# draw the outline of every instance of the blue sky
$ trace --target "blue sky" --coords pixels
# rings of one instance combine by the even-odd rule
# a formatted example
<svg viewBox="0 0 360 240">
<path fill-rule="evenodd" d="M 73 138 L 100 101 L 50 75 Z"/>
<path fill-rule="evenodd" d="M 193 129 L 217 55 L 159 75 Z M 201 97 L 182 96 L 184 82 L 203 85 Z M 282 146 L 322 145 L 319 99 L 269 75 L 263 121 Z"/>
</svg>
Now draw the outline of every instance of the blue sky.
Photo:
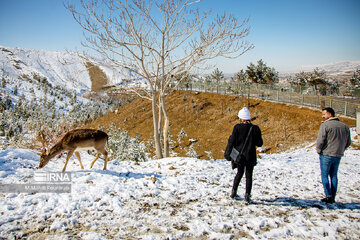
<svg viewBox="0 0 360 240">
<path fill-rule="evenodd" d="M 251 32 L 247 39 L 256 47 L 237 59 L 228 60 L 224 59 L 217 59 L 217 68 L 226 73 L 233 73 L 245 68 L 251 62 L 256 63 L 257 60 L 262 59 L 266 62 L 268 66 L 274 67 L 279 71 L 293 70 L 303 66 L 350 60 L 360 60 L 360 0 L 215 0 L 206 0 L 198 6 L 204 9 L 211 8 L 214 13 L 231 13 L 241 19 L 250 17 Z M 81 48 L 80 42 L 84 39 L 82 30 L 74 20 L 69 12 L 63 6 L 63 0 L 0 0 L 0 45 L 11 47 L 17 47 L 55 51 L 75 50 Z"/>
</svg>

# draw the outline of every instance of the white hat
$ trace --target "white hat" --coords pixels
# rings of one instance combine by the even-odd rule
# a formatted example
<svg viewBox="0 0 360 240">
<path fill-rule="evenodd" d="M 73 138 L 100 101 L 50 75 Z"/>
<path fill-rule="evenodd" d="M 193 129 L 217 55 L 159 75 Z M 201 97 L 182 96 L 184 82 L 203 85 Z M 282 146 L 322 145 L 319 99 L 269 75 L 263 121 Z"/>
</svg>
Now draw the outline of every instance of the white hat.
<svg viewBox="0 0 360 240">
<path fill-rule="evenodd" d="M 249 120 L 251 119 L 250 112 L 248 109 L 249 108 L 244 107 L 239 111 L 238 116 L 239 118 L 245 120 Z"/>
</svg>

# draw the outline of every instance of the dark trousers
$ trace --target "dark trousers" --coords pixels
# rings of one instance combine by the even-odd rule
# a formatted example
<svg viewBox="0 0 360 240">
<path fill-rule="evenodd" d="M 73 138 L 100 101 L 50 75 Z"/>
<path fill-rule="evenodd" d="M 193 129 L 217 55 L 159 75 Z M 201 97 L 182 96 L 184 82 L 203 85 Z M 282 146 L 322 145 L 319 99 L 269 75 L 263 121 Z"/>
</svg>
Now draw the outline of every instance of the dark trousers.
<svg viewBox="0 0 360 240">
<path fill-rule="evenodd" d="M 234 179 L 233 185 L 232 192 L 236 194 L 237 192 L 238 187 L 243 176 L 245 171 L 246 183 L 246 195 L 251 195 L 252 183 L 253 172 L 254 166 L 248 165 L 239 165 L 238 167 L 238 171 Z"/>
</svg>

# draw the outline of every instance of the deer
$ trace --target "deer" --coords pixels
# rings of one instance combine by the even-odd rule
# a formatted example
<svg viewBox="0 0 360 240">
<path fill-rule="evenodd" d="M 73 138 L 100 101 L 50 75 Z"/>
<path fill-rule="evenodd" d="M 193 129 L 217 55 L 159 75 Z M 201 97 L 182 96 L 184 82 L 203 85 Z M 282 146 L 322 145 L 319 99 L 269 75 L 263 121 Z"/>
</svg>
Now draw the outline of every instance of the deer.
<svg viewBox="0 0 360 240">
<path fill-rule="evenodd" d="M 106 170 L 108 158 L 108 152 L 104 149 L 108 141 L 108 135 L 104 132 L 99 130 L 89 129 L 78 129 L 67 132 L 62 139 L 55 144 L 48 152 L 48 154 L 45 148 L 40 155 L 40 161 L 39 168 L 45 167 L 48 162 L 53 158 L 59 154 L 63 152 L 68 152 L 64 166 L 61 172 L 65 172 L 67 164 L 70 158 L 74 153 L 80 164 L 81 169 L 84 169 L 81 160 L 79 151 L 84 150 L 90 150 L 95 149 L 97 152 L 95 159 L 91 162 L 90 167 L 91 168 L 99 157 L 103 154 L 105 158 L 104 161 L 104 166 L 103 170 Z M 43 140 L 42 142 L 43 146 L 44 144 Z"/>
</svg>

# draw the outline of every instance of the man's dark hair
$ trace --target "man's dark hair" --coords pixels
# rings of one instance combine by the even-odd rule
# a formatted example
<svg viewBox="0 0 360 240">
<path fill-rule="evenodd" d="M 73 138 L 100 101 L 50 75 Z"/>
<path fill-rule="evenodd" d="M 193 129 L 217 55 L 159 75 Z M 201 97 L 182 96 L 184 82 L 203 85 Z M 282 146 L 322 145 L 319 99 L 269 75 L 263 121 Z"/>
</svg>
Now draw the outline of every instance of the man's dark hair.
<svg viewBox="0 0 360 240">
<path fill-rule="evenodd" d="M 326 111 L 332 115 L 332 117 L 335 117 L 335 113 L 334 109 L 329 107 L 326 107 L 322 109 L 322 111 Z"/>
</svg>

